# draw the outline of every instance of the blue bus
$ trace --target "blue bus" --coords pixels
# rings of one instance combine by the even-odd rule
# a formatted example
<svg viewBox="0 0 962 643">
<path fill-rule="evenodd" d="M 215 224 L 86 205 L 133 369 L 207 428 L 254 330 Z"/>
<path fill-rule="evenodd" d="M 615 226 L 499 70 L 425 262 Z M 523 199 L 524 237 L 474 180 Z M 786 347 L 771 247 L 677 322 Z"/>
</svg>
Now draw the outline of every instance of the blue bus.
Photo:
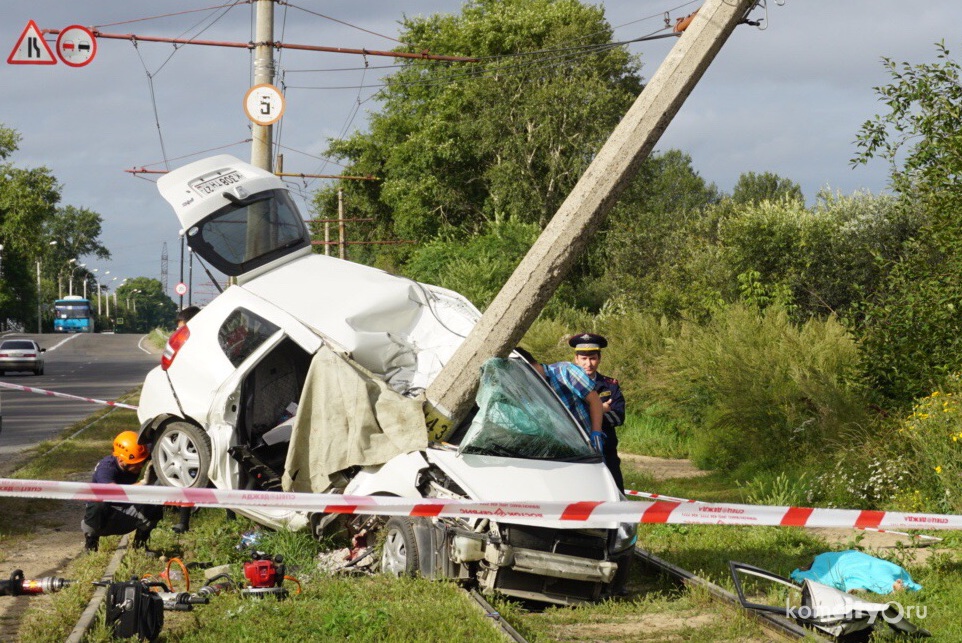
<svg viewBox="0 0 962 643">
<path fill-rule="evenodd" d="M 69 296 L 62 299 L 56 300 L 54 304 L 55 315 L 54 322 L 54 332 L 67 333 L 94 333 L 94 321 L 90 301 L 80 296 Z"/>
</svg>

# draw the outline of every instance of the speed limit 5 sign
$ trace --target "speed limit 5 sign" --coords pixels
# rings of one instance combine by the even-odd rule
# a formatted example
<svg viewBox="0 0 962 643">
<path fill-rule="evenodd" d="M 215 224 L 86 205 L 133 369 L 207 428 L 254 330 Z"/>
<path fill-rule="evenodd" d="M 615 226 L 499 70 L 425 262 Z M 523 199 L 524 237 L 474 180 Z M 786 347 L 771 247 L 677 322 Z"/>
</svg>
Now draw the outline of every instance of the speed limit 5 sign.
<svg viewBox="0 0 962 643">
<path fill-rule="evenodd" d="M 279 89 L 271 84 L 266 83 L 251 87 L 245 96 L 244 103 L 245 112 L 250 120 L 259 125 L 265 126 L 273 124 L 281 118 L 285 109 L 285 101 Z"/>
</svg>

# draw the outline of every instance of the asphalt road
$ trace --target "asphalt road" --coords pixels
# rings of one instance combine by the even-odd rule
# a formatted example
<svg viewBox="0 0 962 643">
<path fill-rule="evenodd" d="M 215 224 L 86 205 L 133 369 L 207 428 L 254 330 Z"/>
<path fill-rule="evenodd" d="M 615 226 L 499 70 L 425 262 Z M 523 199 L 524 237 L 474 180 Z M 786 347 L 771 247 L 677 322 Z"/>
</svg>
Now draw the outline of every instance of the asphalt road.
<svg viewBox="0 0 962 643">
<path fill-rule="evenodd" d="M 142 335 L 124 334 L 80 334 L 74 335 L 52 334 L 7 334 L 2 338 L 27 337 L 36 340 L 45 350 L 45 374 L 39 377 L 29 373 L 8 373 L 0 378 L 3 382 L 102 400 L 115 400 L 142 383 L 147 373 L 159 363 L 159 354 L 146 346 Z M 0 435 L 0 470 L 25 449 L 53 436 L 102 407 L 93 403 L 62 399 L 33 393 L 0 389 L 0 414 L 3 420 Z"/>
</svg>

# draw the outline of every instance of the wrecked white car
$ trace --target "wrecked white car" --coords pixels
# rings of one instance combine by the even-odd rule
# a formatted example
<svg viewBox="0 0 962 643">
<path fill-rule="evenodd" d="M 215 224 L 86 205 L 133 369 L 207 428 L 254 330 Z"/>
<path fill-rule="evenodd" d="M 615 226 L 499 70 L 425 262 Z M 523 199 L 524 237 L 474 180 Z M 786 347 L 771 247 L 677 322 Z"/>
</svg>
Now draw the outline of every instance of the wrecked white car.
<svg viewBox="0 0 962 643">
<path fill-rule="evenodd" d="M 428 443 L 422 394 L 481 316 L 473 305 L 456 293 L 391 275 L 369 267 L 312 253 L 307 228 L 279 178 L 230 156 L 217 156 L 174 170 L 157 183 L 162 194 L 177 213 L 192 251 L 236 281 L 170 338 L 160 364 L 146 378 L 138 410 L 143 441 L 154 442 L 153 465 L 159 482 L 164 485 L 321 492 L 489 500 L 619 501 L 621 493 L 579 427 L 544 381 L 520 359 L 493 359 L 484 366 L 476 409 L 445 444 Z M 378 523 L 387 533 L 380 567 L 386 572 L 461 579 L 512 596 L 558 603 L 593 601 L 614 593 L 625 580 L 635 537 L 635 524 L 612 524 L 603 529 L 567 529 L 547 521 L 535 527 L 477 520 L 391 518 Z M 311 528 L 317 533 L 345 524 L 330 517 L 267 507 L 242 512 L 268 527 Z"/>
</svg>

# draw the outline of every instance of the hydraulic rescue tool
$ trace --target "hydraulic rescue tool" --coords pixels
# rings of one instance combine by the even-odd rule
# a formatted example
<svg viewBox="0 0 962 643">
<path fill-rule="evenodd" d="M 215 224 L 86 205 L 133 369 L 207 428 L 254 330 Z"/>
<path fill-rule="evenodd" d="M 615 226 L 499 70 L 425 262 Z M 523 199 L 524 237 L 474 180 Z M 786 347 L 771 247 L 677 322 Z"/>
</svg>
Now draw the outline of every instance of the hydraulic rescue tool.
<svg viewBox="0 0 962 643">
<path fill-rule="evenodd" d="M 60 591 L 73 582 L 69 580 L 57 577 L 44 577 L 37 579 L 25 579 L 23 571 L 18 569 L 13 572 L 9 580 L 0 581 L 0 596 L 36 595 Z"/>
</svg>

